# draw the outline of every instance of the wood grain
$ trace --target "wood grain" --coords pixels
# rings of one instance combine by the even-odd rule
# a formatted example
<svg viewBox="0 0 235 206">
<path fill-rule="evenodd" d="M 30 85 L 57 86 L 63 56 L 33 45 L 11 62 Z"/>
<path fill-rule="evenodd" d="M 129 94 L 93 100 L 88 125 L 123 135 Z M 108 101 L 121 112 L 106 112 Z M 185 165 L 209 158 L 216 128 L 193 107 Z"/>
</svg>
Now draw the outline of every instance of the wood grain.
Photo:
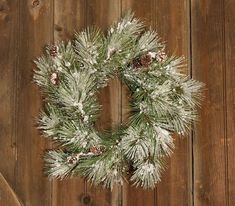
<svg viewBox="0 0 235 206">
<path fill-rule="evenodd" d="M 163 174 L 162 180 L 157 186 L 156 197 L 158 206 L 173 205 L 177 205 L 186 206 L 191 205 L 192 195 L 192 187 L 191 180 L 192 176 L 191 163 L 191 136 L 183 138 L 175 137 L 175 148 L 172 155 L 167 162 L 167 168 Z M 185 69 L 185 74 L 190 74 L 190 65 L 189 48 L 190 44 L 189 33 L 189 22 L 190 18 L 189 13 L 189 6 L 187 0 L 158 0 L 155 5 L 156 13 L 156 28 L 159 34 L 163 41 L 166 41 L 166 50 L 169 55 L 185 56 L 188 65 Z"/>
<path fill-rule="evenodd" d="M 19 60 L 17 66 L 17 78 L 16 97 L 17 111 L 15 111 L 17 125 L 16 129 L 17 141 L 17 163 L 15 176 L 16 180 L 15 190 L 25 206 L 33 206 L 50 205 L 51 201 L 50 186 L 51 185 L 47 178 L 42 173 L 43 165 L 42 155 L 47 144 L 44 138 L 40 137 L 39 133 L 35 126 L 36 121 L 35 120 L 38 114 L 41 103 L 39 90 L 36 85 L 32 83 L 32 78 L 34 66 L 32 62 L 35 58 L 41 54 L 43 46 L 53 40 L 53 14 L 53 5 L 51 0 L 41 1 L 36 0 L 32 1 L 27 1 L 19 1 L 19 9 L 20 13 L 19 17 L 20 25 L 17 35 L 19 36 L 19 41 L 18 56 Z"/>
<path fill-rule="evenodd" d="M 213 205 L 230 206 L 235 205 L 235 124 L 235 85 L 234 81 L 235 71 L 235 58 L 233 54 L 235 50 L 235 5 L 233 0 L 209 0 L 205 1 L 187 0 L 74 0 L 67 1 L 51 0 L 28 0 L 22 1 L 0 0 L 0 63 L 1 67 L 0 82 L 0 157 L 2 157 L 0 164 L 0 171 L 25 206 L 89 206 L 180 206 L 204 206 Z M 150 26 L 157 30 L 162 39 L 167 42 L 168 54 L 185 55 L 189 65 L 185 72 L 197 79 L 206 83 L 205 99 L 200 114 L 200 123 L 195 125 L 195 131 L 192 138 L 177 139 L 175 152 L 168 161 L 168 167 L 163 175 L 162 181 L 155 190 L 143 190 L 134 188 L 128 185 L 117 187 L 112 192 L 99 187 L 92 187 L 83 180 L 78 178 L 51 182 L 44 176 L 42 171 L 44 163 L 42 157 L 45 148 L 51 147 L 51 143 L 40 136 L 35 126 L 35 119 L 41 106 L 41 102 L 39 89 L 32 82 L 32 78 L 34 66 L 32 60 L 41 55 L 43 48 L 47 43 L 70 39 L 75 31 L 79 31 L 86 26 L 98 26 L 104 30 L 130 8 L 133 12 Z M 97 125 L 98 130 L 107 129 L 125 120 L 128 115 L 128 91 L 117 78 L 109 82 L 109 86 L 99 93 L 100 102 L 104 107 Z M 2 202 L 4 193 L 1 188 L 0 205 L 11 203 Z"/>
<path fill-rule="evenodd" d="M 126 11 L 130 10 L 134 12 L 136 17 L 141 18 L 146 24 L 148 26 L 154 27 L 155 25 L 155 1 L 153 0 L 148 0 L 144 1 L 138 0 L 123 0 L 122 3 L 122 13 L 125 15 Z M 125 185 L 124 187 L 123 198 L 123 205 L 126 206 L 140 206 L 147 205 L 151 206 L 155 205 L 155 191 L 153 190 L 145 190 L 133 187 L 130 185 Z M 128 91 L 127 87 L 123 85 L 122 88 L 122 121 L 124 121 L 128 118 L 129 106 L 128 108 L 129 102 Z"/>
<path fill-rule="evenodd" d="M 225 78 L 224 74 L 225 70 L 224 59 L 224 20 L 223 1 L 219 0 L 198 1 L 192 0 L 192 72 L 194 78 L 206 83 L 205 100 L 200 115 L 201 119 L 200 123 L 196 127 L 194 139 L 194 204 L 198 206 L 203 205 L 227 205 L 226 200 L 226 148 L 226 115 L 224 110 L 225 106 L 224 98 L 225 92 L 224 84 Z"/>
<path fill-rule="evenodd" d="M 13 186 L 15 185 L 15 176 L 16 154 L 16 129 L 17 121 L 15 120 L 16 116 L 15 112 L 17 108 L 16 102 L 17 74 L 17 65 L 18 57 L 17 59 L 18 47 L 18 34 L 19 22 L 18 18 L 19 12 L 19 6 L 18 2 L 12 1 L 0 0 L 0 63 L 1 67 L 0 82 L 0 157 L 2 157 L 0 167 L 1 172 L 9 183 Z"/>
<path fill-rule="evenodd" d="M 118 78 L 110 81 L 108 86 L 101 91 L 99 95 L 100 102 L 103 106 L 102 108 L 102 112 L 97 125 L 99 129 L 109 129 L 113 127 L 121 122 L 121 84 Z M 86 17 L 87 21 L 87 26 L 96 26 L 101 28 L 104 30 L 108 28 L 112 23 L 120 18 L 121 11 L 121 7 L 120 0 L 101 0 L 103 1 L 95 0 L 88 0 L 87 3 Z M 108 190 L 103 189 L 99 187 L 95 189 L 88 185 L 87 191 L 92 198 L 95 205 L 99 206 L 104 205 L 104 206 L 108 205 L 117 206 L 122 204 L 122 189 L 119 185 L 114 187 L 112 193 Z"/>
<path fill-rule="evenodd" d="M 86 0 L 73 0 L 71 1 L 55 1 L 54 4 L 54 38 L 55 42 L 63 40 L 68 40 L 74 37 L 74 33 L 77 31 L 78 32 L 83 29 L 85 28 L 86 20 Z"/>
<path fill-rule="evenodd" d="M 230 0 L 225 0 L 223 5 L 224 23 L 224 54 L 225 62 L 223 70 L 224 74 L 225 81 L 224 86 L 224 108 L 226 113 L 226 117 L 225 121 L 226 125 L 225 148 L 227 152 L 226 168 L 227 175 L 226 180 L 226 196 L 228 205 L 235 205 L 235 176 L 234 178 L 235 170 L 235 123 L 235 83 L 234 79 L 235 75 L 235 68 L 234 70 L 235 62 L 235 55 L 234 57 L 235 47 L 235 16 L 234 14 L 235 6 L 234 2 Z"/>
<path fill-rule="evenodd" d="M 65 41 L 74 37 L 75 31 L 81 31 L 85 26 L 86 21 L 85 12 L 86 5 L 84 0 L 74 0 L 72 1 L 54 1 L 54 42 Z M 78 177 L 78 178 L 67 179 L 61 181 L 53 180 L 52 205 L 55 206 L 67 206 L 67 205 L 71 206 L 75 205 L 80 206 L 86 205 L 84 204 L 85 192 L 85 185 L 84 180 Z"/>
</svg>

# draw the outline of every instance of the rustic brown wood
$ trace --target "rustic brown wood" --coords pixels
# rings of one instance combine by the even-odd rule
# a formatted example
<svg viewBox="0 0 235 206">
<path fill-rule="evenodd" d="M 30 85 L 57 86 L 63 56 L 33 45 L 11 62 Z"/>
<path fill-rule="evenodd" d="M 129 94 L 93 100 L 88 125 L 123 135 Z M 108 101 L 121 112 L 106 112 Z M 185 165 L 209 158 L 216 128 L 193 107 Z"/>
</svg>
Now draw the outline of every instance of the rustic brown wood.
<svg viewBox="0 0 235 206">
<path fill-rule="evenodd" d="M 39 55 L 40 55 L 44 46 L 52 40 L 53 34 L 53 1 L 50 0 L 46 1 L 33 0 L 35 1 L 19 1 L 19 17 L 20 25 L 17 34 L 19 37 L 17 73 L 16 99 L 17 109 L 15 112 L 15 120 L 17 123 L 15 130 L 17 137 L 17 165 L 15 171 L 16 184 L 14 189 L 25 206 L 32 206 L 51 205 L 50 183 L 46 177 L 44 177 L 42 172 L 43 164 L 42 155 L 47 144 L 44 138 L 40 137 L 39 133 L 35 126 L 37 116 L 41 105 L 39 89 L 33 84 L 32 79 L 34 65 L 32 61 Z"/>
<path fill-rule="evenodd" d="M 157 187 L 156 197 L 157 199 L 157 205 L 161 206 L 170 205 L 179 205 L 186 206 L 191 205 L 192 194 L 191 175 L 191 145 L 190 136 L 183 138 L 176 137 L 175 142 L 175 149 L 172 155 L 167 162 L 167 166 L 166 170 L 163 174 L 162 180 Z M 173 55 L 184 56 L 188 62 L 188 67 L 185 68 L 185 73 L 190 74 L 189 46 L 189 22 L 190 18 L 189 13 L 189 6 L 187 0 L 158 0 L 155 5 L 156 13 L 156 28 L 159 33 L 160 37 L 166 42 L 166 49 L 169 55 Z"/>
<path fill-rule="evenodd" d="M 115 79 L 110 81 L 109 85 L 100 92 L 99 97 L 100 101 L 103 106 L 102 110 L 103 110 L 98 122 L 98 128 L 103 129 L 109 129 L 114 126 L 121 122 L 121 85 L 119 79 Z M 98 26 L 104 30 L 108 28 L 113 22 L 118 20 L 120 16 L 121 12 L 121 7 L 120 0 L 102 0 L 102 2 L 98 0 L 88 0 L 87 3 L 86 17 L 87 21 L 87 26 Z M 121 204 L 122 200 L 122 188 L 119 186 L 114 187 L 112 193 L 108 190 L 103 189 L 100 187 L 94 190 L 95 189 L 89 186 L 87 191 L 93 198 L 95 204 L 100 205 L 107 205 L 117 206 Z"/>
<path fill-rule="evenodd" d="M 187 39 L 188 41 L 188 29 L 187 31 L 189 17 L 188 14 L 188 6 L 184 0 L 180 1 L 130 1 L 123 1 L 123 8 L 131 8 L 135 13 L 146 21 L 146 22 L 157 30 L 164 41 L 167 41 L 167 49 L 169 52 L 174 54 L 188 56 Z M 148 205 L 169 205 L 173 204 L 188 205 L 191 200 L 191 184 L 189 180 L 191 177 L 191 172 L 190 165 L 191 161 L 189 148 L 190 148 L 190 139 L 178 139 L 176 142 L 176 151 L 174 152 L 173 159 L 170 159 L 169 166 L 163 176 L 163 180 L 158 186 L 155 194 L 150 191 L 144 191 L 140 189 L 129 189 L 128 194 L 132 195 L 133 192 L 137 197 L 139 192 L 143 198 L 143 194 L 146 195 L 145 201 L 149 201 Z M 135 199 L 129 198 L 127 205 L 131 204 L 136 205 L 141 205 L 144 203 L 140 201 L 135 201 Z M 180 172 L 175 169 L 180 167 Z M 125 109 L 123 113 L 127 113 Z"/>
<path fill-rule="evenodd" d="M 14 172 L 16 161 L 16 126 L 17 122 L 15 120 L 16 115 L 15 113 L 17 105 L 15 101 L 16 95 L 16 91 L 17 83 L 16 78 L 17 61 L 18 39 L 17 30 L 19 26 L 18 14 L 19 16 L 18 2 L 2 0 L 0 2 L 0 63 L 1 67 L 0 82 L 0 143 L 0 155 L 1 159 L 0 170 L 10 184 L 13 186 L 15 185 L 15 172 Z"/>
<path fill-rule="evenodd" d="M 203 205 L 235 205 L 235 199 L 235 160 L 235 125 L 234 105 L 235 100 L 234 65 L 235 60 L 233 56 L 235 45 L 234 29 L 235 27 L 234 0 L 210 0 L 206 1 L 186 0 L 74 0 L 70 1 L 36 0 L 19 1 L 7 0 L 0 0 L 0 63 L 1 67 L 0 82 L 0 154 L 2 158 L 0 164 L 0 171 L 21 200 L 23 205 L 30 206 L 52 205 L 57 206 L 89 206 L 140 206 Z M 92 187 L 83 180 L 78 178 L 51 182 L 43 175 L 43 160 L 42 155 L 45 149 L 51 146 L 50 142 L 41 137 L 35 126 L 35 119 L 41 106 L 41 102 L 39 89 L 32 83 L 33 67 L 32 60 L 42 53 L 42 49 L 47 43 L 59 40 L 66 40 L 72 37 L 75 30 L 78 31 L 86 26 L 98 26 L 105 30 L 111 23 L 119 18 L 127 9 L 131 9 L 149 25 L 157 29 L 160 35 L 167 43 L 167 49 L 170 54 L 185 55 L 189 63 L 187 71 L 190 75 L 190 65 L 192 65 L 192 76 L 206 83 L 205 99 L 200 115 L 200 122 L 195 127 L 195 132 L 193 136 L 193 146 L 190 138 L 177 139 L 175 152 L 168 161 L 168 167 L 163 175 L 162 181 L 155 190 L 147 190 L 137 189 L 125 184 L 123 188 L 117 187 L 111 192 L 100 187 Z M 97 126 L 100 130 L 109 128 L 120 122 L 125 121 L 128 115 L 128 90 L 116 79 L 100 92 L 99 97 L 103 107 Z M 0 182 L 0 205 L 18 205 L 8 201 L 14 201 L 16 196 L 5 198 L 5 191 L 13 192 L 5 182 Z"/>
<path fill-rule="evenodd" d="M 229 0 L 225 0 L 222 6 L 224 18 L 224 32 L 223 36 L 224 40 L 224 55 L 225 61 L 223 70 L 224 74 L 224 78 L 226 78 L 224 84 L 224 108 L 226 111 L 226 117 L 225 121 L 226 125 L 225 132 L 226 132 L 225 137 L 225 149 L 227 149 L 227 155 L 225 163 L 227 175 L 226 180 L 226 196 L 228 205 L 235 205 L 235 176 L 234 178 L 235 170 L 235 123 L 235 83 L 234 79 L 235 75 L 235 67 L 234 69 L 235 61 L 235 55 L 234 57 L 235 49 L 235 29 L 234 31 L 235 25 L 235 14 L 234 16 L 235 5 L 233 1 Z"/>
<path fill-rule="evenodd" d="M 140 0 L 122 0 L 122 13 L 124 14 L 129 10 L 133 11 L 137 17 L 138 17 L 145 21 L 146 25 L 153 27 L 155 26 L 155 1 L 153 0 L 148 0 L 144 1 Z M 153 190 L 145 190 L 133 187 L 130 185 L 126 185 L 124 186 L 123 197 L 123 205 L 126 206 L 138 206 L 147 205 L 152 206 L 150 205 L 155 205 L 155 191 Z M 130 99 L 127 87 L 123 85 L 122 88 L 122 121 L 124 121 L 128 118 L 129 106 L 128 108 L 129 103 L 129 99 Z"/>
<path fill-rule="evenodd" d="M 15 206 L 20 206 L 22 205 L 20 201 L 8 183 L 1 173 L 0 174 L 0 195 L 1 193 L 0 200 L 0 205 Z"/>
<path fill-rule="evenodd" d="M 63 40 L 67 40 L 72 38 L 74 37 L 74 33 L 79 31 L 85 28 L 86 20 L 86 0 L 74 0 L 70 1 L 55 1 L 54 4 L 54 38 L 55 42 Z"/>
<path fill-rule="evenodd" d="M 65 41 L 74 37 L 74 32 L 79 31 L 85 27 L 86 20 L 85 15 L 86 4 L 84 0 L 74 0 L 72 1 L 54 1 L 54 42 L 65 40 Z M 52 205 L 57 206 L 67 206 L 67 205 L 71 206 L 75 205 L 80 206 L 86 205 L 84 203 L 85 191 L 85 187 L 84 180 L 80 178 L 71 178 L 73 179 L 68 179 L 60 181 L 53 180 L 52 203 Z"/>
<path fill-rule="evenodd" d="M 198 206 L 203 205 L 227 205 L 226 196 L 226 150 L 226 127 L 225 94 L 225 83 L 224 44 L 224 20 L 223 1 L 219 0 L 197 1 L 193 0 L 191 12 L 192 14 L 192 67 L 193 77 L 206 83 L 205 100 L 200 114 L 201 120 L 200 122 L 196 127 L 194 142 L 194 204 Z"/>
<path fill-rule="evenodd" d="M 82 206 L 86 205 L 82 203 L 84 203 L 85 192 L 84 191 L 84 180 L 80 178 L 73 178 L 71 179 L 67 179 L 60 181 L 55 181 L 55 179 L 53 183 L 52 194 L 52 201 L 51 205 L 54 206 L 68 206 L 66 205 L 72 206 L 76 205 L 77 206 Z"/>
</svg>

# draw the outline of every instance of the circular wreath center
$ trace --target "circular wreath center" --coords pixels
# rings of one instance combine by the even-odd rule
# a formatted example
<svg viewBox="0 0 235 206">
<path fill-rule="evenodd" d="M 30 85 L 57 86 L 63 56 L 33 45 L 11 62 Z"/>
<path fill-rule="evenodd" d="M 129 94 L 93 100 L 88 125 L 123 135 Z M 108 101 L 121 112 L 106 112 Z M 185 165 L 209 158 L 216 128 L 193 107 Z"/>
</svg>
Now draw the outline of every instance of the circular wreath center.
<svg viewBox="0 0 235 206">
<path fill-rule="evenodd" d="M 97 95 L 98 99 L 98 101 L 101 106 L 100 112 L 96 122 L 95 125 L 98 131 L 101 132 L 109 131 L 117 127 L 118 127 L 118 125 L 122 123 L 126 123 L 126 119 L 123 119 L 123 115 L 122 113 L 125 109 L 127 112 L 130 108 L 128 102 L 127 104 L 127 99 L 128 101 L 130 100 L 126 98 L 126 100 L 125 105 L 122 101 L 121 96 L 122 98 L 122 92 L 124 91 L 120 91 L 125 87 L 125 92 L 128 93 L 127 97 L 129 97 L 129 91 L 128 90 L 118 77 L 113 78 L 109 81 L 107 86 L 103 88 L 101 88 Z"/>
<path fill-rule="evenodd" d="M 47 137 L 51 138 L 56 144 L 58 148 L 47 152 L 45 156 L 49 177 L 62 179 L 67 176 L 83 176 L 94 184 L 102 184 L 107 187 L 111 187 L 115 184 L 121 184 L 125 181 L 131 182 L 135 185 L 145 188 L 153 188 L 160 179 L 161 173 L 164 167 L 164 158 L 170 155 L 174 146 L 172 134 L 177 133 L 183 135 L 189 131 L 192 122 L 196 117 L 196 109 L 200 101 L 202 84 L 182 74 L 180 70 L 185 67 L 183 58 L 166 55 L 164 46 L 161 42 L 155 31 L 145 29 L 143 22 L 129 14 L 109 28 L 106 36 L 97 29 L 87 29 L 75 35 L 75 39 L 66 43 L 61 42 L 57 45 L 48 46 L 45 55 L 39 58 L 36 62 L 38 68 L 35 72 L 34 79 L 41 88 L 45 97 L 45 107 L 39 118 L 39 127 Z M 110 80 L 117 76 L 128 87 L 130 94 L 130 112 L 128 120 L 125 124 L 120 124 L 113 130 L 106 132 L 98 131 L 95 125 L 100 114 L 101 106 L 96 95 L 107 85 Z M 111 102 L 105 99 L 102 107 L 110 107 Z M 102 91 L 107 92 L 107 88 Z"/>
</svg>

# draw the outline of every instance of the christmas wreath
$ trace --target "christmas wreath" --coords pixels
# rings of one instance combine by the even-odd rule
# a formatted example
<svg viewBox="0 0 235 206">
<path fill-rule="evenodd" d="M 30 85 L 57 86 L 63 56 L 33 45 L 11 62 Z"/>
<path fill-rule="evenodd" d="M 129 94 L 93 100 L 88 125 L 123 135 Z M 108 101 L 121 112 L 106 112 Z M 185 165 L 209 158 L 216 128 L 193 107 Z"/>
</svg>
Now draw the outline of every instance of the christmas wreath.
<svg viewBox="0 0 235 206">
<path fill-rule="evenodd" d="M 180 71 L 186 66 L 183 57 L 167 56 L 165 52 L 165 46 L 161 42 L 156 32 L 145 28 L 144 23 L 133 17 L 133 14 L 129 13 L 116 24 L 111 26 L 106 35 L 97 29 L 89 28 L 75 35 L 75 39 L 66 43 L 62 42 L 57 45 L 48 46 L 44 55 L 36 60 L 37 69 L 34 75 L 34 80 L 40 87 L 43 93 L 45 104 L 38 121 L 40 130 L 56 143 L 56 148 L 47 151 L 45 157 L 47 172 L 49 177 L 62 179 L 68 176 L 83 176 L 90 182 L 112 188 L 115 183 L 122 184 L 124 180 L 145 188 L 153 188 L 160 179 L 164 164 L 165 157 L 171 154 L 174 145 L 172 135 L 177 133 L 181 135 L 187 134 L 190 130 L 191 124 L 197 115 L 196 109 L 200 102 L 203 84 L 188 77 Z M 97 94 L 101 88 L 106 87 L 108 82 L 112 77 L 117 77 L 129 88 L 131 95 L 131 111 L 127 122 L 108 132 L 100 132 L 94 127 L 101 108 L 97 98 Z"/>
</svg>

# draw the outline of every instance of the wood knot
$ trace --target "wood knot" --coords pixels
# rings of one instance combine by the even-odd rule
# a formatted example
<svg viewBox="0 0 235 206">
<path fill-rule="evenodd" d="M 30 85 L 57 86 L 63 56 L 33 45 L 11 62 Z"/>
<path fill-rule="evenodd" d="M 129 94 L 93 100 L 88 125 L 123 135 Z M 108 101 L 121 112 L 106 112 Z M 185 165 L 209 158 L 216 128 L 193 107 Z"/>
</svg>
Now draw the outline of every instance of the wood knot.
<svg viewBox="0 0 235 206">
<path fill-rule="evenodd" d="M 5 1 L 1 2 L 0 3 L 0 12 L 6 12 L 10 10 L 10 9 L 7 2 Z"/>
<path fill-rule="evenodd" d="M 39 17 L 40 13 L 44 6 L 44 8 L 45 8 L 42 1 L 38 0 L 30 0 L 32 1 L 28 1 L 28 5 L 30 9 L 29 10 L 31 15 L 33 19 L 34 20 L 35 20 Z"/>
<path fill-rule="evenodd" d="M 11 144 L 11 148 L 14 148 L 12 149 L 16 148 L 16 142 L 14 142 Z"/>
<path fill-rule="evenodd" d="M 10 14 L 9 16 L 10 7 L 9 7 L 7 2 L 5 1 L 0 1 L 0 20 L 6 23 L 7 22 L 10 20 Z"/>
<path fill-rule="evenodd" d="M 55 23 L 54 27 L 56 31 L 60 32 L 64 29 L 62 27 L 56 24 Z"/>
<path fill-rule="evenodd" d="M 33 8 L 39 6 L 40 2 L 39 0 L 34 0 L 32 3 Z"/>
<path fill-rule="evenodd" d="M 81 198 L 81 202 L 84 206 L 88 206 L 91 205 L 92 201 L 91 197 L 88 195 L 83 195 Z"/>
</svg>

